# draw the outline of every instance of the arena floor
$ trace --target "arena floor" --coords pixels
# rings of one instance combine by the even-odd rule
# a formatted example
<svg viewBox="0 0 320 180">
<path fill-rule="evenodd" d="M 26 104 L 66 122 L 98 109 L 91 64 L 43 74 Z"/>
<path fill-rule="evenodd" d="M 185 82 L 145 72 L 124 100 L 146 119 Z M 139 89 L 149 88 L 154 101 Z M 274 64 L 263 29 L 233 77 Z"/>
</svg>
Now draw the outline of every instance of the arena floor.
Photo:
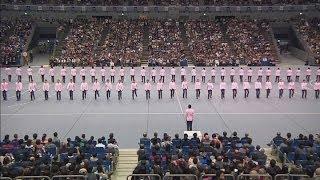
<svg viewBox="0 0 320 180">
<path fill-rule="evenodd" d="M 44 95 L 42 91 L 36 91 L 36 100 L 31 103 L 27 87 L 27 77 L 23 77 L 24 88 L 21 101 L 17 103 L 13 89 L 8 92 L 9 101 L 1 101 L 1 139 L 7 134 L 17 133 L 21 136 L 36 132 L 40 134 L 46 133 L 51 136 L 56 130 L 61 138 L 73 137 L 83 133 L 99 137 L 113 132 L 118 140 L 121 148 L 137 148 L 139 138 L 143 132 L 148 132 L 151 137 L 156 130 L 161 136 L 165 131 L 172 136 L 178 132 L 181 137 L 186 127 L 183 114 L 188 104 L 192 105 L 197 113 L 193 129 L 211 133 L 216 132 L 221 133 L 225 130 L 229 133 L 237 130 L 242 137 L 246 131 L 255 139 L 254 144 L 265 146 L 277 132 L 292 132 L 295 136 L 299 133 L 320 133 L 320 100 L 314 99 L 314 90 L 309 90 L 308 99 L 301 99 L 301 92 L 299 86 L 294 98 L 289 99 L 287 90 L 283 99 L 278 99 L 278 90 L 275 85 L 270 98 L 266 100 L 264 89 L 262 93 L 262 98 L 256 100 L 254 90 L 251 89 L 249 98 L 245 100 L 241 89 L 236 100 L 232 100 L 231 90 L 226 90 L 226 99 L 220 100 L 219 81 L 215 85 L 214 98 L 210 100 L 206 99 L 207 92 L 202 90 L 201 99 L 196 99 L 193 85 L 189 85 L 188 99 L 183 99 L 181 90 L 177 92 L 175 99 L 170 99 L 169 90 L 165 90 L 162 101 L 157 99 L 156 91 L 153 87 L 150 101 L 146 101 L 142 83 L 138 91 L 138 99 L 131 100 L 130 78 L 126 75 L 123 100 L 118 101 L 115 90 L 112 91 L 111 100 L 106 100 L 105 92 L 101 90 L 99 99 L 94 101 L 94 95 L 91 90 L 86 100 L 81 100 L 81 93 L 77 87 L 74 101 L 70 101 L 67 92 L 63 92 L 61 101 L 57 101 L 52 86 L 49 101 L 44 101 Z M 34 73 L 38 86 L 42 87 L 39 76 Z M 1 79 L 4 79 L 4 72 L 1 68 Z M 77 84 L 79 88 L 80 77 L 77 77 Z M 295 66 L 294 68 L 300 67 L 305 70 L 305 66 Z M 225 80 L 230 84 L 228 75 Z M 180 77 L 177 75 L 178 81 L 180 87 Z M 169 74 L 166 79 L 168 85 Z M 257 77 L 252 77 L 254 82 Z M 36 67 L 33 72 L 37 72 Z M 87 76 L 87 81 L 91 77 Z"/>
</svg>

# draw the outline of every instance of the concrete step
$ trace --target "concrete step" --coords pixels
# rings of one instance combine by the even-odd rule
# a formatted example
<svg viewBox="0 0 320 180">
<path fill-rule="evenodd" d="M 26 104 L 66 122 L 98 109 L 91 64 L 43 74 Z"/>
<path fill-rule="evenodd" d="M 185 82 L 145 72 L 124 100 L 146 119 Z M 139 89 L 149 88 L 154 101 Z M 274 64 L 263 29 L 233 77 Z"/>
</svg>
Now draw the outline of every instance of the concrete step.
<svg viewBox="0 0 320 180">
<path fill-rule="evenodd" d="M 129 161 L 137 161 L 138 157 L 136 156 L 121 156 L 121 154 L 118 158 L 118 162 Z"/>
</svg>

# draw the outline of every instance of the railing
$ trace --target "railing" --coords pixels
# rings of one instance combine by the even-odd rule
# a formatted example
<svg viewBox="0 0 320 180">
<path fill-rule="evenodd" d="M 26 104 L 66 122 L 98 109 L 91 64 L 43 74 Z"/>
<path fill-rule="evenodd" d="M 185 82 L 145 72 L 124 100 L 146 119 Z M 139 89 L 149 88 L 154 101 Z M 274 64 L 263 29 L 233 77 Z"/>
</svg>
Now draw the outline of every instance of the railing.
<svg viewBox="0 0 320 180">
<path fill-rule="evenodd" d="M 279 174 L 277 175 L 276 175 L 274 180 L 299 180 L 303 178 L 308 178 L 310 177 L 306 175 L 294 174 Z M 315 179 L 317 179 L 316 177 Z"/>
<path fill-rule="evenodd" d="M 127 180 L 135 179 L 135 177 L 140 179 L 141 177 L 145 180 L 161 180 L 161 176 L 157 174 L 130 174 L 132 175 L 128 175 L 126 179 Z M 131 179 L 130 178 L 131 176 Z"/>
<path fill-rule="evenodd" d="M 243 175 L 239 175 L 237 178 L 237 180 L 272 180 L 272 177 L 270 175 L 254 174 L 241 174 Z"/>
<path fill-rule="evenodd" d="M 56 175 L 52 177 L 51 180 L 67 180 L 65 179 L 72 180 L 70 179 L 74 180 L 76 179 L 77 180 L 85 180 L 86 178 L 86 176 L 80 175 Z"/>
<path fill-rule="evenodd" d="M 198 180 L 198 177 L 196 175 L 190 174 L 167 174 L 169 175 L 165 175 L 163 178 L 163 180 L 170 180 L 175 177 L 189 178 L 187 179 L 189 180 Z"/>
<path fill-rule="evenodd" d="M 13 180 L 11 178 L 7 177 L 0 177 L 0 180 Z"/>
<path fill-rule="evenodd" d="M 23 179 L 21 180 L 29 179 L 36 180 L 34 179 L 47 180 L 51 180 L 51 178 L 47 176 L 20 176 L 13 178 L 16 180 L 20 179 L 18 180 Z"/>
<path fill-rule="evenodd" d="M 224 174 L 224 176 L 225 180 L 235 180 L 235 179 L 234 175 L 230 174 Z M 203 178 L 216 177 L 216 174 L 205 174 L 201 176 L 200 179 L 201 180 L 205 179 Z"/>
</svg>

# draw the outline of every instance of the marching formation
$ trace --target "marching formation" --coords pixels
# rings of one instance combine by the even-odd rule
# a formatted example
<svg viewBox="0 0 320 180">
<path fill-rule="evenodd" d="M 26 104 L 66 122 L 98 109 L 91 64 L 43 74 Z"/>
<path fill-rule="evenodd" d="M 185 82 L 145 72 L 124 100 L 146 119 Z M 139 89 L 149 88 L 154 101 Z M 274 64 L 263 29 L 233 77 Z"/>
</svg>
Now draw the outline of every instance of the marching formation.
<svg viewBox="0 0 320 180">
<path fill-rule="evenodd" d="M 278 68 L 273 72 L 270 68 L 265 69 L 259 68 L 255 75 L 252 67 L 245 70 L 242 67 L 238 69 L 231 68 L 229 72 L 223 67 L 217 70 L 214 67 L 209 70 L 202 68 L 200 74 L 201 78 L 198 78 L 198 72 L 194 66 L 190 71 L 191 79 L 190 83 L 187 78 L 188 73 L 186 68 L 180 67 L 180 77 L 182 97 L 188 99 L 188 93 L 190 89 L 194 89 L 196 93 L 196 99 L 199 99 L 203 89 L 207 91 L 207 99 L 213 98 L 214 85 L 219 72 L 220 79 L 219 86 L 221 94 L 220 98 L 224 100 L 227 89 L 231 90 L 233 99 L 237 97 L 241 83 L 245 98 L 249 97 L 250 90 L 254 88 L 256 98 L 261 98 L 261 90 L 265 89 L 267 99 L 269 97 L 274 85 L 278 90 L 278 97 L 282 98 L 286 88 L 289 94 L 289 98 L 294 97 L 296 87 L 300 86 L 302 94 L 301 98 L 307 98 L 310 83 L 315 93 L 314 97 L 319 100 L 320 90 L 320 68 L 316 70 L 316 78 L 314 83 L 311 82 L 312 70 L 308 67 L 304 73 L 300 68 L 293 70 L 289 68 L 285 70 Z M 27 77 L 29 83 L 27 88 L 30 94 L 31 101 L 35 100 L 35 93 L 38 91 L 43 91 L 44 99 L 48 101 L 50 88 L 52 87 L 56 93 L 57 100 L 61 100 L 61 93 L 65 88 L 69 93 L 69 99 L 73 101 L 76 88 L 76 78 L 78 74 L 81 77 L 80 88 L 83 100 L 87 98 L 88 91 L 92 90 L 95 99 L 99 98 L 102 88 L 106 93 L 106 98 L 110 99 L 113 90 L 117 93 L 118 99 L 121 100 L 123 92 L 125 89 L 124 78 L 125 80 L 125 69 L 121 67 L 117 73 L 113 66 L 109 70 L 109 74 L 107 79 L 107 70 L 102 66 L 100 70 L 101 81 L 98 80 L 98 72 L 94 66 L 88 71 L 91 78 L 90 85 L 86 80 L 87 71 L 83 66 L 79 71 L 74 67 L 68 70 L 63 66 L 60 71 L 60 79 L 55 80 L 57 76 L 55 68 L 51 66 L 48 72 L 42 65 L 37 72 L 41 80 L 42 85 L 38 85 L 34 80 L 33 69 L 30 67 L 26 69 L 26 73 L 23 73 L 21 68 L 19 67 L 14 70 L 9 67 L 5 68 L 7 79 L 3 79 L 1 83 L 1 89 L 4 102 L 7 100 L 7 93 L 10 88 L 15 89 L 17 102 L 21 100 L 21 92 L 23 88 L 22 78 Z M 155 68 L 146 69 L 142 66 L 140 73 L 142 88 L 145 92 L 145 96 L 148 101 L 151 97 L 152 88 L 157 91 L 158 99 L 162 99 L 164 89 L 170 91 L 170 98 L 173 99 L 178 88 L 176 74 L 176 68 L 172 67 L 167 73 L 163 66 L 158 72 Z M 133 66 L 129 71 L 131 83 L 130 88 L 133 100 L 138 97 L 137 92 L 140 86 L 137 82 L 136 75 L 136 70 Z M 171 77 L 167 87 L 165 87 L 165 78 L 168 73 Z M 283 70 L 286 75 L 286 83 L 281 77 Z M 232 84 L 228 84 L 225 79 L 228 75 Z M 70 77 L 69 83 L 65 81 L 69 71 Z M 14 85 L 12 82 L 14 74 L 17 79 Z M 253 83 L 252 77 L 257 74 L 257 78 Z M 116 76 L 116 72 L 119 76 L 119 80 L 115 82 Z M 210 75 L 207 75 L 207 71 L 210 71 Z M 265 84 L 262 83 L 265 76 Z M 238 75 L 239 82 L 236 81 Z M 274 75 L 274 80 L 270 78 Z M 46 78 L 50 78 L 50 83 Z M 209 80 L 205 79 L 209 76 Z M 304 80 L 300 80 L 303 76 Z"/>
</svg>

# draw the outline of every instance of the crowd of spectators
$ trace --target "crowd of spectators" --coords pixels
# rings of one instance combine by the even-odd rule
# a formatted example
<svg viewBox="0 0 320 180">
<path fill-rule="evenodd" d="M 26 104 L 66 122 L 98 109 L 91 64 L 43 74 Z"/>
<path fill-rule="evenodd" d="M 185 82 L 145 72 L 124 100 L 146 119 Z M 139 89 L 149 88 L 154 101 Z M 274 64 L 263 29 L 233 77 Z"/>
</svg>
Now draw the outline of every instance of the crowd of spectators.
<svg viewBox="0 0 320 180">
<path fill-rule="evenodd" d="M 180 22 L 173 20 L 153 20 L 149 22 L 149 42 L 148 49 L 149 55 L 148 60 L 150 65 L 165 66 L 175 66 L 179 65 L 180 60 L 184 57 L 184 49 L 181 35 Z"/>
<path fill-rule="evenodd" d="M 117 21 L 113 20 L 108 23 L 108 31 L 103 43 L 99 48 L 100 54 L 98 58 L 99 62 L 103 65 L 108 64 L 111 62 L 118 66 L 135 66 L 140 65 L 140 61 L 142 54 L 142 48 L 143 50 L 142 42 L 145 22 L 141 20 L 121 20 Z"/>
<path fill-rule="evenodd" d="M 228 62 L 233 58 L 230 47 L 227 41 L 223 37 L 222 29 L 218 23 L 214 21 L 206 21 L 192 20 L 186 22 L 185 26 L 186 26 L 187 37 L 189 41 L 189 47 L 194 60 L 195 65 L 200 66 L 211 66 L 217 63 L 216 61 Z"/>
<path fill-rule="evenodd" d="M 269 38 L 270 25 L 265 21 L 260 21 L 253 19 L 249 19 L 231 18 L 226 21 L 227 33 L 230 39 L 233 44 L 235 53 L 235 58 L 241 62 L 250 65 L 260 65 L 262 61 L 266 61 L 275 62 L 277 59 L 277 57 L 274 45 L 270 37 Z"/>
<path fill-rule="evenodd" d="M 304 19 L 300 19 L 296 26 L 298 31 L 301 35 L 303 39 L 307 44 L 310 48 L 310 49 L 314 56 L 316 60 L 317 64 L 320 64 L 320 18 L 313 18 L 309 20 Z"/>
<path fill-rule="evenodd" d="M 7 134 L 0 144 L 0 177 L 34 176 L 43 176 L 64 175 L 87 175 L 89 179 L 108 179 L 117 160 L 118 148 L 117 141 L 112 133 L 109 134 L 109 138 L 107 139 L 103 136 L 96 141 L 94 137 L 87 138 L 85 134 L 82 134 L 81 137 L 77 136 L 72 141 L 69 137 L 65 143 L 59 137 L 56 131 L 51 139 L 45 133 L 40 138 L 37 133 L 30 137 L 26 134 L 22 139 L 15 133 L 12 139 Z"/>
<path fill-rule="evenodd" d="M 31 33 L 32 26 L 32 22 L 28 20 L 20 19 L 15 19 L 13 20 L 1 20 L 0 33 L 1 31 L 0 39 L 1 37 L 0 46 L 0 64 L 9 65 L 15 64 L 21 56 L 21 54 L 27 42 L 28 38 Z"/>
</svg>

